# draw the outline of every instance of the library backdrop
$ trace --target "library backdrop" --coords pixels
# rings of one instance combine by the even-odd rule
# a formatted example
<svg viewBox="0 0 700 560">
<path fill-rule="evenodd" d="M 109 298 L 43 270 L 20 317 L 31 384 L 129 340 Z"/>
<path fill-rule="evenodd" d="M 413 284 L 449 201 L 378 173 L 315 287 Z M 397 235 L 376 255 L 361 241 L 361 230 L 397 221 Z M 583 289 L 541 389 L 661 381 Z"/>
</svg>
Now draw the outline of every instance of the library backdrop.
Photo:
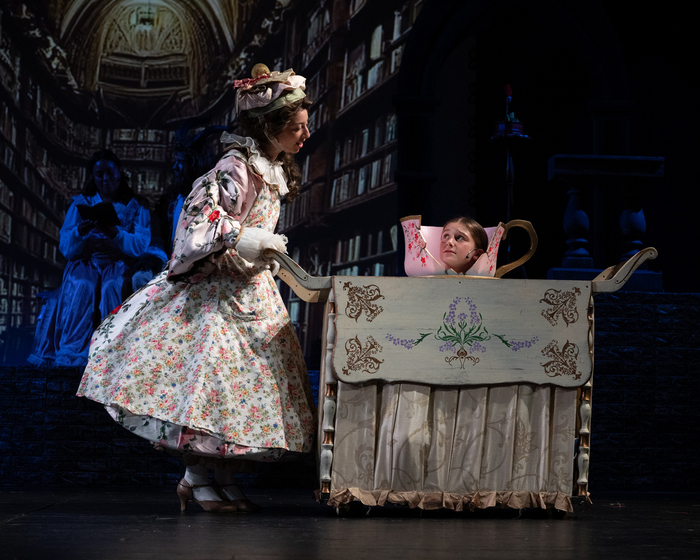
<svg viewBox="0 0 700 560">
<path fill-rule="evenodd" d="M 655 22 L 650 15 L 630 13 L 624 3 L 611 7 L 589 2 L 532 2 L 432 0 L 194 0 L 182 3 L 169 0 L 60 1 L 10 0 L 0 6 L 0 363 L 26 366 L 38 315 L 47 294 L 59 286 L 66 261 L 58 249 L 59 232 L 71 199 L 86 184 L 88 158 L 98 149 L 109 148 L 120 157 L 130 186 L 154 207 L 173 180 L 173 156 L 182 140 L 183 123 L 191 138 L 209 126 L 235 127 L 232 84 L 260 61 L 277 71 L 290 68 L 307 77 L 310 138 L 297 158 L 303 175 L 300 197 L 283 205 L 278 230 L 290 238 L 289 255 L 313 275 L 403 275 L 403 243 L 399 217 L 421 213 L 426 224 L 439 225 L 455 214 L 472 214 L 486 226 L 517 217 L 532 221 L 541 239 L 537 256 L 515 275 L 541 279 L 563 268 L 593 270 L 613 264 L 634 247 L 655 245 L 661 256 L 647 272 L 645 287 L 652 291 L 693 292 L 698 280 L 679 266 L 687 249 L 678 239 L 697 239 L 686 200 L 694 176 L 691 149 L 697 116 L 685 114 L 698 93 L 683 88 L 683 32 L 670 41 L 644 31 L 676 18 L 670 9 Z M 322 306 L 304 303 L 285 287 L 281 288 L 310 369 L 319 367 Z M 513 89 L 510 111 L 524 124 L 524 136 L 510 143 L 494 137 L 496 123 L 505 119 L 505 84 Z M 208 136 L 209 150 L 221 151 L 216 135 Z M 521 240 L 514 238 L 510 250 L 519 252 Z M 686 102 L 675 103 L 682 90 Z M 673 215 L 673 227 L 663 217 Z"/>
</svg>

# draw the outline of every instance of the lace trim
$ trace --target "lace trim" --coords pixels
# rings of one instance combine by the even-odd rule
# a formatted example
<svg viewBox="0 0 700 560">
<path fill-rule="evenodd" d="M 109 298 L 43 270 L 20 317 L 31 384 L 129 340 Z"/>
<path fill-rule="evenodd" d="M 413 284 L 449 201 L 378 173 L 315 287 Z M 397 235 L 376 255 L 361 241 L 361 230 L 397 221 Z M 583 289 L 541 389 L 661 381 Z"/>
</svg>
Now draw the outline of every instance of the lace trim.
<svg viewBox="0 0 700 560">
<path fill-rule="evenodd" d="M 285 173 L 282 167 L 282 162 L 270 161 L 252 137 L 244 137 L 230 133 L 224 132 L 221 137 L 221 143 L 230 144 L 235 147 L 247 150 L 249 155 L 247 161 L 261 177 L 265 183 L 269 185 L 272 189 L 279 191 L 280 195 L 286 195 L 288 192 Z"/>
</svg>

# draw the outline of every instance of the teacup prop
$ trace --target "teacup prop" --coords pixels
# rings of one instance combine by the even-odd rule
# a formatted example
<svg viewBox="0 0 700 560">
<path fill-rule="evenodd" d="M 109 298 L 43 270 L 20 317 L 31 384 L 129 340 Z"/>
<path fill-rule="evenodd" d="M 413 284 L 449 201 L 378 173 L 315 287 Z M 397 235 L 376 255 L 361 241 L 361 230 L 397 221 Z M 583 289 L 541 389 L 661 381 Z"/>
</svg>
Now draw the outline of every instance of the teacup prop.
<svg viewBox="0 0 700 560">
<path fill-rule="evenodd" d="M 500 223 L 495 227 L 484 228 L 489 240 L 487 249 L 467 272 L 469 276 L 494 277 L 499 278 L 509 271 L 521 265 L 529 260 L 536 250 L 538 241 L 536 233 L 530 222 L 523 220 L 512 220 L 506 224 Z M 429 226 L 421 225 L 421 215 L 406 216 L 400 220 L 404 234 L 405 246 L 404 268 L 408 277 L 452 274 L 456 274 L 439 258 L 440 252 L 440 241 L 443 228 L 438 226 Z M 498 251 L 502 239 L 506 239 L 508 231 L 515 226 L 526 230 L 530 238 L 530 247 L 526 254 L 515 261 L 497 268 L 497 261 Z"/>
</svg>

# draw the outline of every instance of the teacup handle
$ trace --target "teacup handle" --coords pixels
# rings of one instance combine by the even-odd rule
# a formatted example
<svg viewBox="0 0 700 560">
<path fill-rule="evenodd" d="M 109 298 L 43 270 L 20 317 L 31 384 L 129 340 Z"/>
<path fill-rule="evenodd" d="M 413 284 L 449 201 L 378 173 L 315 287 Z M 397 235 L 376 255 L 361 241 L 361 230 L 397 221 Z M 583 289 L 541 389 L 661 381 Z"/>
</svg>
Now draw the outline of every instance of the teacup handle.
<svg viewBox="0 0 700 560">
<path fill-rule="evenodd" d="M 502 240 L 505 240 L 509 230 L 514 227 L 519 227 L 526 230 L 530 238 L 530 247 L 526 254 L 515 261 L 501 266 L 497 269 L 494 276 L 498 278 L 528 261 L 536 250 L 538 243 L 538 237 L 531 223 L 525 220 L 512 220 L 505 224 Z"/>
</svg>

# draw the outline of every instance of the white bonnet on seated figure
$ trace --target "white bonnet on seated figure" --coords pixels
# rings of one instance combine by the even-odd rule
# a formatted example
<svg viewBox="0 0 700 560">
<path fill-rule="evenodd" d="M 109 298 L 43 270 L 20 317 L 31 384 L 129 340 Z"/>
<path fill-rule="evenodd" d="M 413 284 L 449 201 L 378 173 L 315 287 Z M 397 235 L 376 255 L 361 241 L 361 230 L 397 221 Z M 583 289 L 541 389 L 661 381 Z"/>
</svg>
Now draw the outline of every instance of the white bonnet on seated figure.
<svg viewBox="0 0 700 560">
<path fill-rule="evenodd" d="M 253 116 L 260 116 L 281 108 L 286 105 L 290 105 L 306 97 L 304 93 L 306 78 L 295 74 L 291 68 L 282 72 L 270 71 L 265 64 L 256 64 L 251 71 L 253 78 L 233 81 L 236 89 L 235 110 L 237 116 L 244 110 Z M 291 91 L 283 96 L 282 94 Z"/>
</svg>

